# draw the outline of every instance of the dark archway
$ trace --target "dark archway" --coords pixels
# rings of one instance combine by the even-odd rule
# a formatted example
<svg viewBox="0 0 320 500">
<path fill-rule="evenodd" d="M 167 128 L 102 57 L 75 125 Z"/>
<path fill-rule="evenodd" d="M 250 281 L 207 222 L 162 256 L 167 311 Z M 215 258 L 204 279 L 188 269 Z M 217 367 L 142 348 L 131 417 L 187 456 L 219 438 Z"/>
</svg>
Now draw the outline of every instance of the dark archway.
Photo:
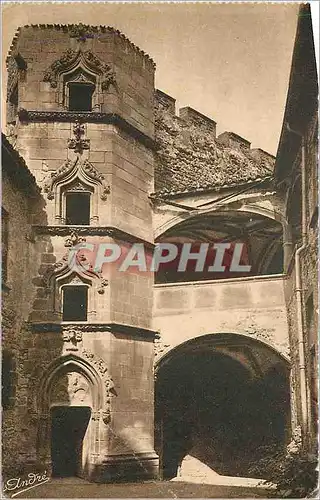
<svg viewBox="0 0 320 500">
<path fill-rule="evenodd" d="M 67 477 L 81 475 L 83 439 L 87 430 L 91 414 L 91 408 L 84 406 L 80 407 L 72 406 L 60 406 L 51 408 L 51 446 L 52 468 L 52 475 L 56 477 Z"/>
<path fill-rule="evenodd" d="M 241 336 L 224 334 L 204 336 L 190 341 L 175 349 L 164 358 L 157 367 L 156 395 L 156 450 L 159 454 L 162 477 L 167 480 L 180 474 L 197 474 L 197 467 L 224 475 L 249 476 L 250 465 L 260 458 L 266 445 L 285 446 L 289 433 L 290 394 L 289 389 L 289 369 L 284 359 L 264 344 Z"/>
</svg>

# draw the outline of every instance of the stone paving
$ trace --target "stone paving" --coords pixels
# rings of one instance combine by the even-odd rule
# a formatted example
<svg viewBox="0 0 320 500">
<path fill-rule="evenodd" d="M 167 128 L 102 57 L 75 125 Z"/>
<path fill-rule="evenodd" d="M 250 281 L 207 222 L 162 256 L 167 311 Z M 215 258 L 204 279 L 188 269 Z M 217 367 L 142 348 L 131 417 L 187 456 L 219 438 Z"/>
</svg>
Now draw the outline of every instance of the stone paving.
<svg viewBox="0 0 320 500">
<path fill-rule="evenodd" d="M 142 483 L 124 483 L 102 484 L 93 483 L 77 478 L 68 478 L 64 479 L 55 479 L 29 490 L 15 495 L 15 498 L 120 498 L 267 498 L 268 492 L 257 488 L 242 487 L 236 486 L 224 486 L 204 484 L 196 484 L 185 482 L 155 481 L 150 481 Z"/>
</svg>

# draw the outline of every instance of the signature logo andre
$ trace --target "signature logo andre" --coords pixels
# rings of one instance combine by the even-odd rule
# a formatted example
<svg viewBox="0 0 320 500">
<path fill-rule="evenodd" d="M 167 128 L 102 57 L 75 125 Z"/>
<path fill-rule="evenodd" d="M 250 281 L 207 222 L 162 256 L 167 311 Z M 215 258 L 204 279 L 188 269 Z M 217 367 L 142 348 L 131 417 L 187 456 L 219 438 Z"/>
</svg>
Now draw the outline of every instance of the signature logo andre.
<svg viewBox="0 0 320 500">
<path fill-rule="evenodd" d="M 19 478 L 11 478 L 5 481 L 3 492 L 7 493 L 6 497 L 13 498 L 17 496 L 21 493 L 41 485 L 49 481 L 51 479 L 47 475 L 46 470 L 42 473 L 29 473 L 26 478 L 17 477 Z"/>
</svg>

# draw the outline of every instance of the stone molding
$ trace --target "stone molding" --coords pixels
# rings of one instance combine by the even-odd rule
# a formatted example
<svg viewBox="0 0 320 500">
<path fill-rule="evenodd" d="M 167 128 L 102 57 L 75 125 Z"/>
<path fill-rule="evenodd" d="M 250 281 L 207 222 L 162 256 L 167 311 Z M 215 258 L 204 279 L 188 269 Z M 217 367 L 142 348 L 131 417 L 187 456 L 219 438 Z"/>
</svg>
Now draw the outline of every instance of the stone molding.
<svg viewBox="0 0 320 500">
<path fill-rule="evenodd" d="M 155 140 L 138 129 L 133 125 L 116 113 L 90 112 L 60 111 L 44 111 L 28 110 L 20 108 L 18 112 L 19 118 L 22 123 L 37 122 L 75 122 L 77 121 L 89 123 L 94 123 L 109 124 L 117 126 L 119 129 L 135 139 L 147 148 L 153 150 L 157 149 Z"/>
<path fill-rule="evenodd" d="M 9 50 L 9 57 L 13 55 L 15 52 L 21 31 L 27 28 L 32 29 L 36 35 L 37 31 L 54 30 L 69 34 L 70 38 L 80 38 L 87 34 L 85 38 L 98 37 L 108 34 L 116 36 L 124 43 L 128 50 L 132 51 L 141 56 L 147 64 L 148 63 L 155 70 L 155 63 L 150 56 L 133 43 L 120 31 L 112 27 L 103 25 L 95 26 L 79 23 L 77 24 L 37 24 L 27 25 L 18 28 L 16 32 Z"/>
<path fill-rule="evenodd" d="M 57 183 L 62 184 L 69 182 L 74 176 L 74 180 L 81 182 L 83 176 L 83 182 L 88 183 L 91 181 L 101 186 L 100 199 L 105 202 L 110 191 L 110 186 L 105 183 L 105 179 L 103 175 L 97 171 L 97 169 L 87 160 L 82 161 L 78 156 L 75 161 L 71 161 L 70 159 L 66 160 L 60 168 L 51 174 L 49 178 L 45 179 L 43 187 L 44 192 L 47 194 L 48 199 L 52 200 L 55 196 L 56 187 Z M 88 187 L 91 187 L 90 183 Z M 81 178 L 79 178 L 79 173 Z"/>
<path fill-rule="evenodd" d="M 82 323 L 74 322 L 70 323 L 40 322 L 30 322 L 28 325 L 33 333 L 44 333 L 48 332 L 53 333 L 57 332 L 61 333 L 70 331 L 71 330 L 75 330 L 79 332 L 88 333 L 102 332 L 109 333 L 118 333 L 125 334 L 131 337 L 132 336 L 144 338 L 148 338 L 151 340 L 159 335 L 158 332 L 153 330 L 130 325 L 115 323 L 112 322 L 108 323 Z"/>
<path fill-rule="evenodd" d="M 114 383 L 111 377 L 108 373 L 108 369 L 106 364 L 104 360 L 93 353 L 87 349 L 83 349 L 79 355 L 91 364 L 99 374 L 104 384 L 106 391 L 105 399 L 101 414 L 103 422 L 107 425 L 111 422 L 111 395 L 117 395 L 114 387 Z"/>
<path fill-rule="evenodd" d="M 149 241 L 137 237 L 127 232 L 113 226 L 75 226 L 61 225 L 57 226 L 51 225 L 46 226 L 36 225 L 32 225 L 33 234 L 40 235 L 50 235 L 55 236 L 68 237 L 75 233 L 78 237 L 83 236 L 108 236 L 114 239 L 136 243 L 143 243 L 147 249 L 154 249 L 155 244 Z"/>
<path fill-rule="evenodd" d="M 68 148 L 70 149 L 74 149 L 75 153 L 78 153 L 82 154 L 83 150 L 87 150 L 90 149 L 90 139 L 87 139 L 83 136 L 85 136 L 85 126 L 82 122 L 76 121 L 73 127 L 73 133 L 75 137 L 73 138 L 68 140 Z"/>
<path fill-rule="evenodd" d="M 52 63 L 50 67 L 45 73 L 43 78 L 45 82 L 49 82 L 52 88 L 57 88 L 59 80 L 61 75 L 66 72 L 81 65 L 86 66 L 93 72 L 101 77 L 101 90 L 108 90 L 109 86 L 112 85 L 116 86 L 116 79 L 111 67 L 101 61 L 90 51 L 80 51 L 82 50 L 74 51 L 69 49 L 57 60 Z"/>
</svg>

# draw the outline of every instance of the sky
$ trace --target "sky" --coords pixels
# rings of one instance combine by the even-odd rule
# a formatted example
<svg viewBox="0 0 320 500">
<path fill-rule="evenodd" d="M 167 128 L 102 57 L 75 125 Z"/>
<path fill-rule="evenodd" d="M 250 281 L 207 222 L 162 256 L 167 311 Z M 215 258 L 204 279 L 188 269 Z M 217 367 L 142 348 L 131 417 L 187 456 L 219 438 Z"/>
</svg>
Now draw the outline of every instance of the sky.
<svg viewBox="0 0 320 500">
<path fill-rule="evenodd" d="M 232 131 L 250 141 L 253 147 L 259 147 L 271 153 L 276 154 L 281 128 L 287 91 L 299 4 L 295 3 L 169 3 L 101 3 L 97 2 L 83 3 L 7 3 L 2 5 L 2 48 L 4 61 L 17 28 L 27 24 L 82 23 L 96 25 L 108 25 L 120 30 L 135 44 L 150 55 L 156 64 L 156 87 L 177 99 L 177 112 L 180 107 L 189 106 L 217 121 L 217 133 Z M 3 82 L 7 78 L 3 69 Z"/>
</svg>

